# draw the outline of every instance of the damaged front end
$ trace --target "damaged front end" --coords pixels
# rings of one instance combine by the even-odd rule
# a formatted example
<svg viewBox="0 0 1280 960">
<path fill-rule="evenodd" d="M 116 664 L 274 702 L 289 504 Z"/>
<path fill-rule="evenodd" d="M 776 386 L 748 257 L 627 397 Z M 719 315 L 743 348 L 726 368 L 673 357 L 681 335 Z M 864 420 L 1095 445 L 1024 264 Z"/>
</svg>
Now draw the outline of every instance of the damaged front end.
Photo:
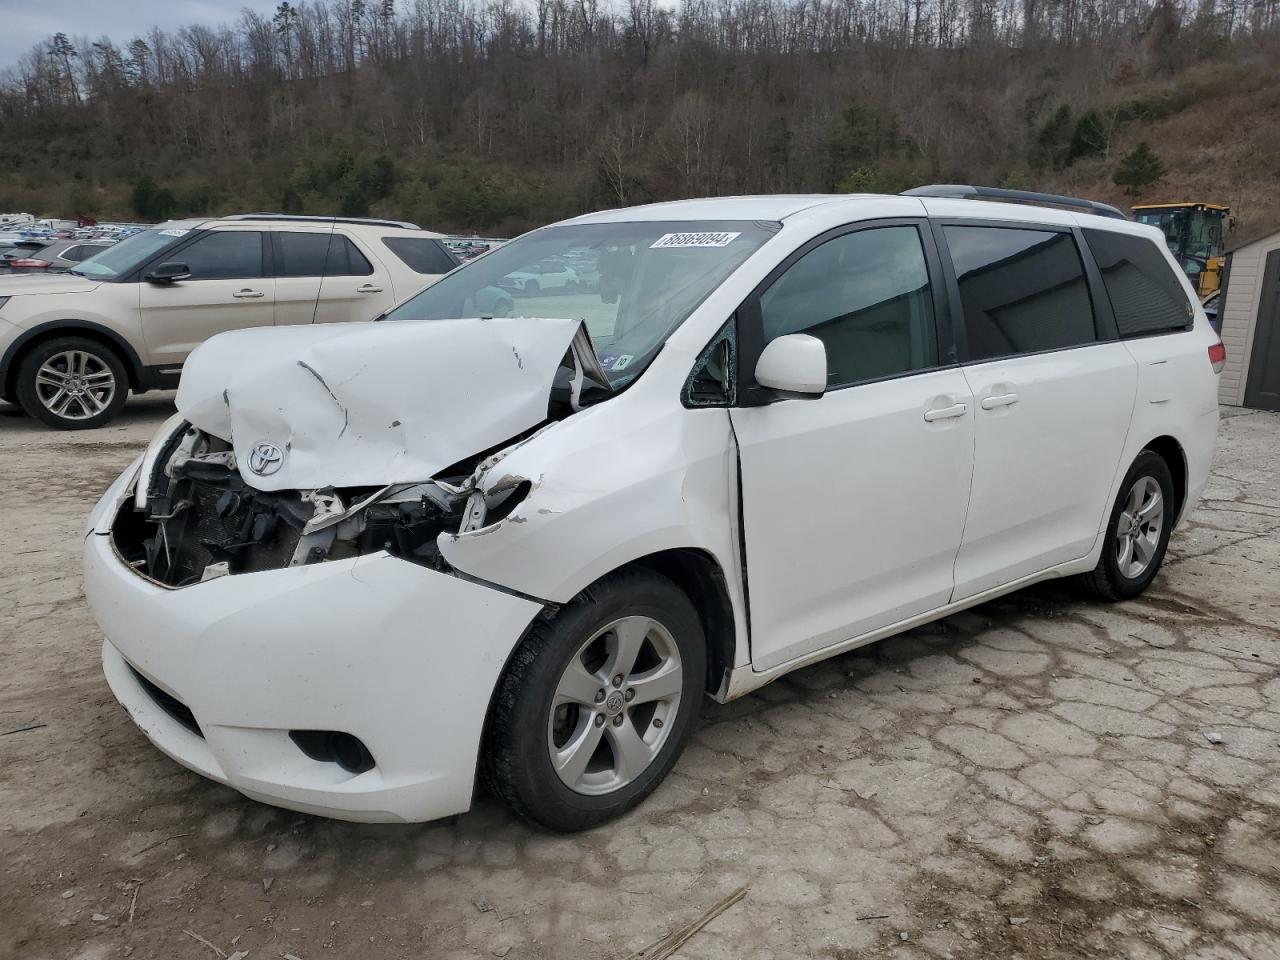
<svg viewBox="0 0 1280 960">
<path fill-rule="evenodd" d="M 111 539 L 120 558 L 139 574 L 167 587 L 182 587 L 219 577 L 293 567 L 381 552 L 443 572 L 450 569 L 436 545 L 441 534 L 454 535 L 482 529 L 506 519 L 531 490 L 530 482 L 505 477 L 486 487 L 490 472 L 507 454 L 586 405 L 608 396 L 610 388 L 583 326 L 567 327 L 558 321 L 557 333 L 566 339 L 533 372 L 521 358 L 511 379 L 538 377 L 542 395 L 515 407 L 508 423 L 525 428 L 498 445 L 438 468 L 444 451 L 461 452 L 457 422 L 465 423 L 465 412 L 456 415 L 452 435 L 424 437 L 418 468 L 431 470 L 430 479 L 367 485 L 377 474 L 364 463 L 352 463 L 348 449 L 365 450 L 371 462 L 387 456 L 388 445 L 381 435 L 347 437 L 347 421 L 360 412 L 344 406 L 342 430 L 326 439 L 326 430 L 306 435 L 293 429 L 268 445 L 281 459 L 309 446 L 314 452 L 305 476 L 321 481 L 331 458 L 334 475 L 355 481 L 276 489 L 256 475 L 253 449 L 223 425 L 255 421 L 268 369 L 241 385 L 233 378 L 220 394 L 227 413 L 210 418 L 206 390 L 191 404 L 179 392 L 178 405 L 184 420 L 152 442 L 136 480 L 133 496 L 125 500 L 111 524 Z M 333 395 L 316 366 L 333 376 L 336 364 L 325 355 L 300 361 L 281 360 L 285 371 L 302 362 Z M 344 400 L 359 398 L 361 376 L 373 363 L 367 360 L 352 376 L 339 380 Z M 395 382 L 374 372 L 367 393 L 382 406 Z M 274 424 L 289 428 L 289 405 L 276 402 Z M 392 460 L 402 471 L 416 449 L 411 441 Z M 343 456 L 317 454 L 341 441 Z M 395 428 L 405 419 L 422 412 L 398 413 Z M 208 368 L 195 371 L 208 381 L 213 373 Z M 316 402 L 299 392 L 296 403 Z"/>
<path fill-rule="evenodd" d="M 169 439 L 150 476 L 137 478 L 145 492 L 126 502 L 116 517 L 110 533 L 117 552 L 130 567 L 161 585 L 180 587 L 222 576 L 291 567 L 385 551 L 394 556 L 439 570 L 447 569 L 436 544 L 440 533 L 451 534 L 503 519 L 529 489 L 477 492 L 476 484 L 496 458 L 456 466 L 435 480 L 370 488 L 262 491 L 247 484 L 237 469 L 231 444 L 185 423 Z"/>
</svg>

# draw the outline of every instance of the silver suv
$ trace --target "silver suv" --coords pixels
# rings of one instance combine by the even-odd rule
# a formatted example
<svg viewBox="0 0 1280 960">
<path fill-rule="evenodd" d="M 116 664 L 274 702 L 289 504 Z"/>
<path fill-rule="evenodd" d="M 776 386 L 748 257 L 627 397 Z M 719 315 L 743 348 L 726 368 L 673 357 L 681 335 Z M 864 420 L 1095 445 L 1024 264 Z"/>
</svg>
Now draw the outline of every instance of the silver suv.
<svg viewBox="0 0 1280 960">
<path fill-rule="evenodd" d="M 56 428 L 81 429 L 102 426 L 120 411 L 128 393 L 176 387 L 184 361 L 195 347 L 218 332 L 251 327 L 372 320 L 453 268 L 459 261 L 439 235 L 399 221 L 248 214 L 221 218 L 172 221 L 133 235 L 60 275 L 0 277 L 0 398 L 17 403 L 29 414 Z"/>
</svg>

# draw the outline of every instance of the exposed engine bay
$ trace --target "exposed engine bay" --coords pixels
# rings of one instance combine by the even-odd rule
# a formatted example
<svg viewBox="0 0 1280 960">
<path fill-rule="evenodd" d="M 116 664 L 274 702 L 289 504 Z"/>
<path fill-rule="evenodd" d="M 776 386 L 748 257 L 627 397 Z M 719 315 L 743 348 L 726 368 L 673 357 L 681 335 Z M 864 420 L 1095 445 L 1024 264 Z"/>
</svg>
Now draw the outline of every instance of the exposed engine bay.
<svg viewBox="0 0 1280 960">
<path fill-rule="evenodd" d="M 440 570 L 448 569 L 437 548 L 438 535 L 468 532 L 504 520 L 532 488 L 528 481 L 518 480 L 481 492 L 476 484 L 508 451 L 540 430 L 487 458 L 457 465 L 434 480 L 415 484 L 394 484 L 379 488 L 354 488 L 301 491 L 260 491 L 244 482 L 229 443 L 184 423 L 160 452 L 151 475 L 137 478 L 142 495 L 128 500 L 115 519 L 111 536 L 118 552 L 131 567 L 160 584 L 179 587 L 222 576 L 297 566 L 385 551 L 394 556 Z"/>
<path fill-rule="evenodd" d="M 471 533 L 504 520 L 535 487 L 530 480 L 492 470 L 505 456 L 557 422 L 613 393 L 583 322 L 576 320 L 521 319 L 412 322 L 371 328 L 363 324 L 239 331 L 207 340 L 187 361 L 177 399 L 180 418 L 147 449 L 132 497 L 123 504 L 111 527 L 114 547 L 132 568 L 162 585 L 180 587 L 223 576 L 285 568 L 381 552 L 440 570 L 449 569 L 437 546 L 438 536 Z"/>
</svg>

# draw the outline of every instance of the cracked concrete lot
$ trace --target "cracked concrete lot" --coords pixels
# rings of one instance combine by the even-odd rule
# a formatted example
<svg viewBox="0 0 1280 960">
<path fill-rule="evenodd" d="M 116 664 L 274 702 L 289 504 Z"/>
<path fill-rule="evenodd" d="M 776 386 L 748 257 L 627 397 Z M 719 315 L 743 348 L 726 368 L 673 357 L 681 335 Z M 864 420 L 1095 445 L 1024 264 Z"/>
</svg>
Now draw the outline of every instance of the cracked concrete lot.
<svg viewBox="0 0 1280 960">
<path fill-rule="evenodd" d="M 1225 410 L 1214 476 L 1190 523 L 1175 535 L 1164 571 L 1143 600 L 1111 607 L 1081 600 L 1060 584 L 1028 591 L 804 670 L 729 706 L 706 703 L 701 729 L 668 782 L 630 817 L 584 836 L 550 836 L 527 828 L 491 799 L 452 821 L 412 826 L 356 826 L 263 807 L 185 771 L 152 748 L 110 696 L 98 665 L 99 636 L 80 596 L 80 526 L 90 505 L 171 409 L 165 397 L 134 400 L 114 427 L 92 433 L 54 434 L 12 414 L 0 418 L 0 859 L 0 958 L 206 958 L 247 950 L 249 958 L 624 958 L 684 925 L 739 886 L 747 895 L 681 946 L 676 957 L 1127 958 L 1263 959 L 1280 956 L 1280 415 Z"/>
</svg>

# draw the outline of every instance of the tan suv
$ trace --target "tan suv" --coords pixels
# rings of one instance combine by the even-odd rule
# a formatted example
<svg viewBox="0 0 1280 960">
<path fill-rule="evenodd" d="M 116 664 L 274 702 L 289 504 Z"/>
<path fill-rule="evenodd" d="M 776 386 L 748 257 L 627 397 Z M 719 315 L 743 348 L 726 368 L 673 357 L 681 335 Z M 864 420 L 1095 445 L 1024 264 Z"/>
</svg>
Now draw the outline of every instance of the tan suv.
<svg viewBox="0 0 1280 960">
<path fill-rule="evenodd" d="M 98 427 L 116 416 L 129 393 L 176 386 L 185 358 L 200 343 L 217 333 L 247 327 L 372 320 L 453 268 L 459 261 L 438 235 L 408 223 L 369 219 L 318 218 L 267 214 L 248 214 L 221 218 L 171 221 L 127 238 L 60 275 L 0 277 L 0 398 L 20 404 L 27 413 L 56 428 L 77 429 Z"/>
</svg>

